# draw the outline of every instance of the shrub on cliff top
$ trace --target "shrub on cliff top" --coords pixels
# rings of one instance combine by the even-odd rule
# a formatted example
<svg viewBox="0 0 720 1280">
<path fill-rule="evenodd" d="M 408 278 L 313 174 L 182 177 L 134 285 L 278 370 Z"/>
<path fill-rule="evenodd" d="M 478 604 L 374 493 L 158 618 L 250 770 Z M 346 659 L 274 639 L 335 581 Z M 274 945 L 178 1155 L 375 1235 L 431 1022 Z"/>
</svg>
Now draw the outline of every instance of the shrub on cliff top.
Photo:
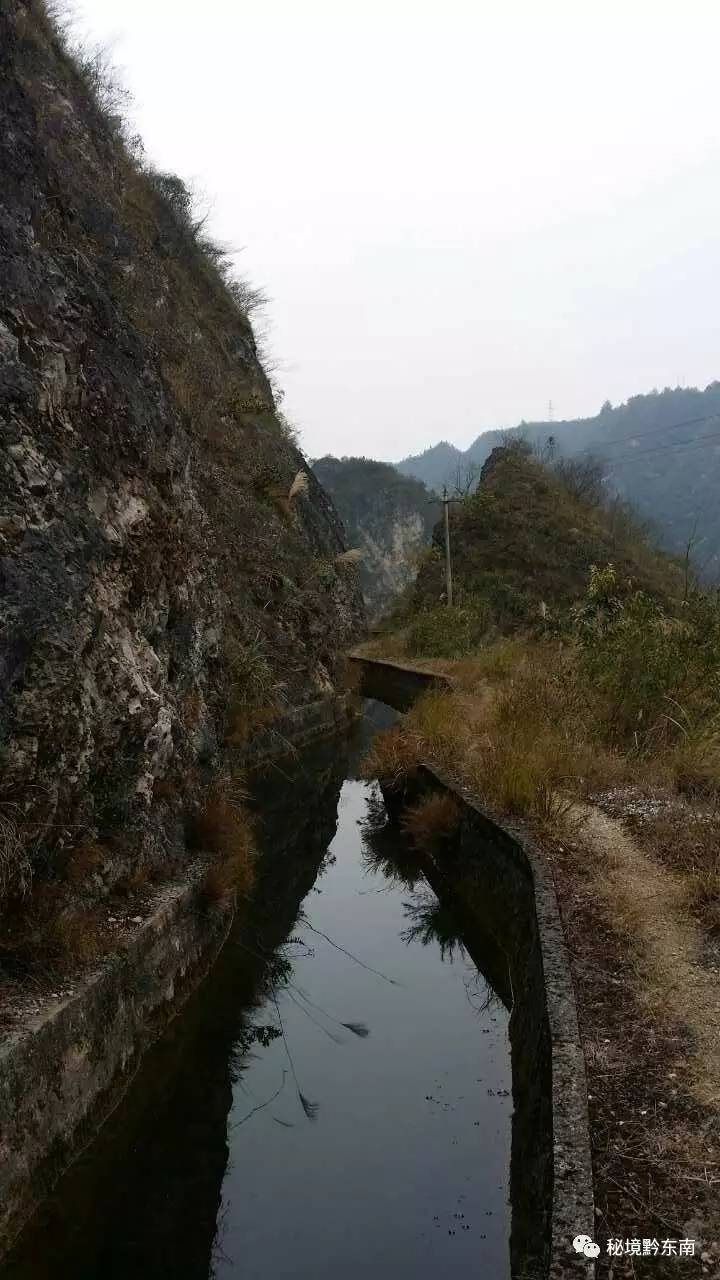
<svg viewBox="0 0 720 1280">
<path fill-rule="evenodd" d="M 449 607 L 443 606 L 424 610 L 414 619 L 409 630 L 407 646 L 409 655 L 447 658 L 461 657 L 480 644 L 488 629 L 490 619 L 488 611 L 480 601 L 474 600 L 467 604 Z"/>
</svg>

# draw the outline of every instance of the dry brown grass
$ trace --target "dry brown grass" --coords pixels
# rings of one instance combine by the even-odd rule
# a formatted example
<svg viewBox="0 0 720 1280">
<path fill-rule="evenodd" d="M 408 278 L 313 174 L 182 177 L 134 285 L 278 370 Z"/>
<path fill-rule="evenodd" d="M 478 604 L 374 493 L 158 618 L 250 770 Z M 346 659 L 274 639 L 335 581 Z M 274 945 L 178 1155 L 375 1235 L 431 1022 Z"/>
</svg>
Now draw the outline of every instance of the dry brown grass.
<svg viewBox="0 0 720 1280">
<path fill-rule="evenodd" d="M 278 708 L 274 706 L 255 705 L 245 702 L 241 698 L 230 701 L 226 715 L 224 741 L 227 746 L 234 747 L 242 747 L 250 740 L 256 731 L 271 723 L 278 716 Z"/>
<path fill-rule="evenodd" d="M 28 834 L 24 829 L 20 806 L 5 801 L 0 806 L 0 901 L 13 897 L 25 898 L 31 889 L 33 878 L 33 868 L 28 846 Z"/>
<path fill-rule="evenodd" d="M 406 717 L 406 723 L 416 742 L 418 751 L 424 754 L 431 753 L 433 759 L 441 768 L 454 773 L 460 768 L 472 744 L 477 727 L 473 713 L 474 709 L 465 698 L 457 694 L 436 690 L 430 690 L 419 698 Z"/>
<path fill-rule="evenodd" d="M 715 866 L 692 871 L 687 877 L 685 883 L 686 902 L 691 912 L 702 922 L 705 927 L 716 933 L 720 933 L 720 854 L 716 854 Z"/>
<path fill-rule="evenodd" d="M 401 825 L 413 842 L 415 847 L 428 854 L 435 854 L 443 843 L 456 834 L 461 820 L 461 807 L 456 798 L 449 792 L 435 792 L 425 797 L 416 804 L 406 807 L 401 818 Z"/>
<path fill-rule="evenodd" d="M 188 729 L 192 729 L 196 728 L 200 720 L 202 709 L 202 699 L 198 689 L 193 689 L 186 694 L 182 702 L 182 711 L 184 724 Z"/>
<path fill-rule="evenodd" d="M 379 778 L 389 790 L 400 790 L 407 777 L 416 769 L 420 759 L 415 738 L 404 725 L 398 725 L 381 734 L 377 735 L 362 765 L 362 776 L 371 779 Z"/>
<path fill-rule="evenodd" d="M 103 932 L 100 911 L 84 909 L 77 906 L 68 906 L 59 912 L 53 919 L 48 929 L 44 932 L 40 947 L 41 952 L 52 966 L 68 971 L 98 961 L 107 948 L 107 935 Z"/>
<path fill-rule="evenodd" d="M 371 634 L 370 638 L 354 650 L 359 656 L 365 656 L 369 658 L 385 659 L 407 659 L 407 633 L 403 630 L 390 632 L 381 631 L 375 634 Z"/>
<path fill-rule="evenodd" d="M 676 747 L 673 753 L 673 768 L 675 784 L 679 793 L 689 798 L 716 801 L 720 798 L 720 743 L 717 736 L 706 733 L 695 737 L 690 736 L 681 741 Z"/>
<path fill-rule="evenodd" d="M 376 736 L 362 767 L 363 777 L 378 778 L 392 790 L 400 789 L 405 779 L 424 761 L 431 760 L 448 772 L 455 772 L 463 759 L 463 753 L 468 744 L 470 728 L 466 708 L 456 695 L 432 690 L 420 697 L 399 725 Z"/>
<path fill-rule="evenodd" d="M 153 883 L 153 873 L 151 867 L 145 862 L 138 864 L 125 876 L 114 885 L 113 892 L 126 899 L 132 899 L 145 890 Z M 162 864 L 156 871 L 155 880 L 160 881 L 166 878 L 170 870 L 167 864 Z"/>
<path fill-rule="evenodd" d="M 591 704 L 572 681 L 571 655 L 559 647 L 503 641 L 489 653 L 455 664 L 445 664 L 456 686 L 456 692 L 432 691 L 417 701 L 400 726 L 377 738 L 366 765 L 366 772 L 390 783 L 413 769 L 423 759 L 465 780 L 492 808 L 534 820 L 540 824 L 565 823 L 572 797 L 602 785 L 616 785 L 628 776 L 628 763 L 616 753 L 590 745 Z M 487 674 L 494 671 L 500 673 L 496 684 Z"/>
<path fill-rule="evenodd" d="M 59 882 L 39 884 L 30 897 L 14 912 L 6 915 L 0 952 L 9 972 L 42 974 L 51 973 L 65 974 L 97 960 L 107 948 L 109 936 L 103 930 L 99 910 L 67 902 L 67 892 Z"/>
<path fill-rule="evenodd" d="M 110 857 L 109 849 L 96 842 L 88 839 L 69 851 L 65 865 L 65 879 L 76 888 L 80 888 L 87 883 L 92 875 L 98 872 Z"/>
<path fill-rule="evenodd" d="M 172 802 L 178 800 L 178 789 L 176 783 L 170 779 L 155 777 L 153 784 L 153 801 L 168 801 Z"/>
<path fill-rule="evenodd" d="M 253 886 L 257 853 L 251 816 L 245 806 L 246 795 L 237 781 L 222 779 L 212 784 L 209 789 L 204 808 L 193 824 L 191 843 L 202 852 L 215 855 L 205 874 L 202 889 L 204 900 L 212 902 L 223 901 L 236 896 L 248 896 Z"/>
</svg>

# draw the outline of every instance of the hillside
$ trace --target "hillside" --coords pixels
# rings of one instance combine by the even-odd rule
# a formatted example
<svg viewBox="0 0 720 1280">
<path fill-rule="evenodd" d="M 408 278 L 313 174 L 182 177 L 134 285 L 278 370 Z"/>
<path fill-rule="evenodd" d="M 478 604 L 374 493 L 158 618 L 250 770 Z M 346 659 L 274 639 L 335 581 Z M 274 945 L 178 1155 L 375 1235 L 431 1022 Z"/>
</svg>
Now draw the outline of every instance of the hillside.
<svg viewBox="0 0 720 1280">
<path fill-rule="evenodd" d="M 349 546 L 364 551 L 359 568 L 360 581 L 366 605 L 371 616 L 380 616 L 415 577 L 421 551 L 429 544 L 433 528 L 439 516 L 439 505 L 421 482 L 401 475 L 390 465 L 362 458 L 335 458 L 328 456 L 314 462 L 313 468 L 320 482 L 332 498 L 344 525 Z"/>
<path fill-rule="evenodd" d="M 682 592 L 682 574 L 679 566 L 663 553 L 656 551 L 637 522 L 619 502 L 607 504 L 584 490 L 585 475 L 562 474 L 541 464 L 526 447 L 497 447 L 485 462 L 476 492 L 452 506 L 451 529 L 455 601 L 472 601 L 488 611 L 491 621 L 503 630 L 537 620 L 543 607 L 552 615 L 560 614 L 584 595 L 591 565 L 613 563 L 622 589 L 644 590 L 661 599 Z M 434 554 L 423 563 L 416 585 L 416 606 L 431 607 L 443 598 L 444 570 L 441 526 L 434 533 Z"/>
<path fill-rule="evenodd" d="M 482 465 L 494 447 L 514 433 L 541 447 L 552 437 L 556 453 L 565 455 L 592 454 L 603 460 L 607 488 L 630 502 L 644 518 L 652 521 L 663 544 L 673 551 L 684 552 L 689 539 L 694 539 L 694 560 L 706 578 L 716 580 L 720 572 L 720 513 L 715 499 L 720 483 L 720 383 L 716 382 L 703 389 L 677 388 L 635 396 L 615 409 L 607 403 L 596 417 L 566 421 L 524 423 L 512 432 L 483 432 L 464 453 L 444 443 L 398 464 L 401 473 L 414 475 L 436 488 L 453 483 L 458 468 L 465 472 L 471 464 Z"/>
<path fill-rule="evenodd" d="M 61 904 L 76 862 L 86 868 L 81 891 L 89 898 L 137 871 L 146 875 L 187 859 L 182 827 L 205 802 L 208 779 L 233 751 L 290 709 L 327 696 L 337 689 L 342 653 L 363 626 L 362 606 L 353 578 L 337 559 L 345 548 L 337 515 L 278 413 L 248 317 L 254 294 L 233 278 L 222 254 L 203 234 L 181 179 L 153 171 L 124 133 L 96 64 L 71 59 L 39 0 L 0 6 L 0 277 L 0 431 L 2 435 L 0 573 L 3 607 L 0 623 L 0 748 L 2 752 L 0 899 L 22 898 L 39 876 L 56 880 Z M 159 803 L 160 788 L 183 803 Z"/>
</svg>

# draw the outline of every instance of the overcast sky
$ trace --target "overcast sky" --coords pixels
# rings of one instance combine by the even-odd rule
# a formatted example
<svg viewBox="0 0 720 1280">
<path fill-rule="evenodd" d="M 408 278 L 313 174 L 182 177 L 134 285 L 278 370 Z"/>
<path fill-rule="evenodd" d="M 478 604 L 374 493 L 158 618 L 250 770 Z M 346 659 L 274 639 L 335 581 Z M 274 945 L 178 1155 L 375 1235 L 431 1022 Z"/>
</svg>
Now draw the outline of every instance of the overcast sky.
<svg viewBox="0 0 720 1280">
<path fill-rule="evenodd" d="M 211 199 L 213 232 L 242 250 L 241 270 L 268 293 L 269 342 L 292 420 L 310 457 L 329 451 L 395 459 L 445 438 L 466 446 L 482 429 L 546 417 L 550 399 L 557 418 L 595 413 L 604 401 L 679 382 L 700 385 L 720 377 L 720 116 L 717 66 L 720 8 L 714 0 L 433 0 L 79 0 L 80 27 L 98 40 L 114 42 L 113 55 L 135 100 L 134 119 L 151 161 L 192 181 Z"/>
</svg>

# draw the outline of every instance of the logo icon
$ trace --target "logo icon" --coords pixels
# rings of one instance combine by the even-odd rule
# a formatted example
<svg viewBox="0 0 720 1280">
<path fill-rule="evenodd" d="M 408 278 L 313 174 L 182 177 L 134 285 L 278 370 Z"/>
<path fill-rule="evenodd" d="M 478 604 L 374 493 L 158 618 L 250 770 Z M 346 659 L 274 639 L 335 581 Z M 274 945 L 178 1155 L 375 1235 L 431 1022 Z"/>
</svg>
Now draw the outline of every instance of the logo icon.
<svg viewBox="0 0 720 1280">
<path fill-rule="evenodd" d="M 597 1258 L 600 1252 L 600 1248 L 598 1244 L 594 1243 L 589 1235 L 579 1234 L 573 1240 L 573 1247 L 576 1253 L 582 1254 L 589 1258 Z"/>
</svg>

